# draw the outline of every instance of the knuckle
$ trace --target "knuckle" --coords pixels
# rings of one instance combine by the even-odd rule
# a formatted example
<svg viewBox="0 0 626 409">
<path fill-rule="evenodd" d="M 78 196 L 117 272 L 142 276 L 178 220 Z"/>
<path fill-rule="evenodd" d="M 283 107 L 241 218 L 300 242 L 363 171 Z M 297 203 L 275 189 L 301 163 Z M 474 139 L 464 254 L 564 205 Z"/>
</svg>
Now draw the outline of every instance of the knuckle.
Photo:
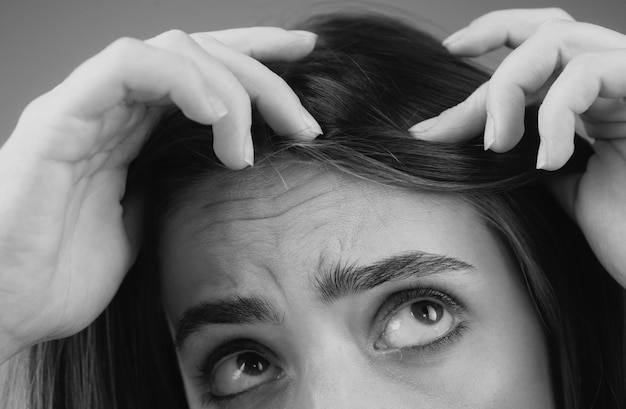
<svg viewBox="0 0 626 409">
<path fill-rule="evenodd" d="M 574 20 L 572 16 L 566 11 L 564 9 L 557 7 L 552 7 L 547 9 L 546 10 L 548 15 L 549 15 L 554 19 L 559 19 L 563 20 L 572 21 Z"/>
<path fill-rule="evenodd" d="M 561 18 L 556 17 L 552 18 L 549 18 L 543 21 L 539 26 L 536 33 L 546 35 L 552 37 L 559 36 L 559 34 L 563 32 L 564 27 L 571 24 L 571 20 Z"/>
<path fill-rule="evenodd" d="M 48 103 L 48 93 L 38 97 L 31 101 L 24 109 L 21 115 L 21 120 L 25 119 L 29 122 L 34 119 L 40 119 L 41 115 L 48 113 L 51 106 L 55 106 Z"/>
<path fill-rule="evenodd" d="M 485 89 L 478 88 L 478 89 L 457 105 L 458 109 L 470 111 L 476 110 L 478 108 L 482 108 L 485 104 L 485 100 L 484 95 L 482 95 L 485 91 Z"/>
<path fill-rule="evenodd" d="M 217 44 L 221 42 L 215 37 L 215 36 L 208 32 L 198 32 L 190 35 L 191 39 L 192 39 L 201 43 L 202 44 Z"/>
<path fill-rule="evenodd" d="M 158 36 L 171 41 L 186 41 L 190 39 L 189 35 L 185 32 L 183 30 L 177 29 L 171 29 L 159 35 Z"/>
<path fill-rule="evenodd" d="M 116 40 L 107 47 L 102 53 L 105 63 L 114 66 L 120 65 L 137 56 L 143 49 L 143 42 L 137 39 L 129 37 L 123 37 Z"/>
<path fill-rule="evenodd" d="M 181 56 L 180 58 L 177 58 L 178 63 L 182 72 L 184 72 L 186 77 L 189 78 L 198 79 L 202 78 L 202 71 L 194 61 L 189 58 Z"/>
<path fill-rule="evenodd" d="M 602 59 L 598 54 L 598 52 L 591 51 L 587 51 L 579 54 L 573 57 L 567 65 L 567 70 L 583 71 L 589 73 L 597 66 L 602 63 Z"/>
<path fill-rule="evenodd" d="M 179 29 L 173 29 L 162 33 L 151 39 L 146 42 L 150 44 L 158 47 L 165 48 L 174 48 L 177 46 L 194 43 L 194 40 L 185 32 Z"/>
<path fill-rule="evenodd" d="M 116 40 L 108 46 L 105 50 L 109 53 L 115 55 L 126 55 L 136 52 L 141 43 L 141 41 L 137 39 L 129 37 L 123 37 Z"/>
</svg>

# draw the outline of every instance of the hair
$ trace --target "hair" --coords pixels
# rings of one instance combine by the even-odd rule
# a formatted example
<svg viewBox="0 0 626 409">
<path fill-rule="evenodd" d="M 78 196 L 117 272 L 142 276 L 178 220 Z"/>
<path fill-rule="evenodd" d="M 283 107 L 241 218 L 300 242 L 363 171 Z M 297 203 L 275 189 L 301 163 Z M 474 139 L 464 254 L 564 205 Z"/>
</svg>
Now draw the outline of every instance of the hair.
<svg viewBox="0 0 626 409">
<path fill-rule="evenodd" d="M 165 221 L 190 191 L 220 175 L 244 178 L 259 167 L 295 162 L 318 164 L 329 171 L 409 191 L 451 193 L 469 202 L 510 247 L 519 264 L 530 295 L 543 325 L 551 359 L 550 365 L 558 408 L 626 408 L 624 384 L 624 291 L 600 266 L 577 227 L 570 221 L 540 182 L 543 172 L 534 168 L 538 142 L 535 108 L 527 108 L 525 136 L 515 149 L 503 154 L 485 152 L 480 134 L 467 142 L 448 144 L 422 141 L 411 137 L 407 130 L 412 125 L 458 103 L 490 77 L 484 71 L 449 53 L 436 39 L 399 20 L 369 13 L 333 14 L 313 17 L 298 27 L 319 34 L 314 52 L 298 62 L 270 64 L 270 68 L 286 80 L 322 127 L 325 134 L 307 142 L 275 134 L 255 111 L 252 131 L 257 162 L 254 168 L 236 172 L 226 169 L 213 154 L 211 127 L 192 122 L 177 110 L 168 111 L 154 127 L 146 145 L 132 167 L 128 185 L 144 196 L 144 240 L 138 259 L 105 312 L 85 330 L 69 338 L 43 343 L 30 349 L 27 371 L 30 408 L 158 408 L 187 407 L 175 352 L 160 301 L 157 253 L 159 235 Z M 590 146 L 578 139 L 576 153 L 562 172 L 582 170 L 590 154 Z"/>
</svg>

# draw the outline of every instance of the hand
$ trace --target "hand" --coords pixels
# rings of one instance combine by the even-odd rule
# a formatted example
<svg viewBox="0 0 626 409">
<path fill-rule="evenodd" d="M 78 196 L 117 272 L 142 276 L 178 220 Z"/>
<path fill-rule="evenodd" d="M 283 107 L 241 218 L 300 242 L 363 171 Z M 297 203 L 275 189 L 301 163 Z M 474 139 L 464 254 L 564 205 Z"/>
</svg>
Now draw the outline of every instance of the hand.
<svg viewBox="0 0 626 409">
<path fill-rule="evenodd" d="M 476 56 L 505 45 L 515 48 L 504 60 L 487 83 L 480 87 L 462 103 L 411 128 L 412 135 L 421 139 L 453 142 L 466 140 L 484 130 L 485 148 L 498 152 L 508 151 L 518 143 L 524 132 L 523 118 L 525 105 L 541 103 L 538 115 L 538 127 L 541 139 L 537 162 L 537 168 L 552 170 L 560 169 L 573 154 L 576 117 L 581 119 L 589 136 L 594 139 L 594 152 L 584 173 L 573 175 L 556 174 L 548 181 L 553 191 L 566 210 L 578 223 L 599 260 L 620 284 L 626 288 L 626 129 L 626 36 L 598 26 L 576 22 L 566 13 L 557 9 L 497 11 L 478 18 L 466 28 L 450 36 L 444 43 L 450 52 L 465 56 Z"/>
<path fill-rule="evenodd" d="M 127 168 L 142 147 L 148 129 L 165 105 L 175 104 L 192 120 L 213 126 L 216 154 L 227 167 L 239 169 L 252 164 L 253 156 L 250 132 L 252 100 L 271 127 L 277 132 L 311 139 L 321 132 L 319 126 L 303 108 L 294 92 L 279 78 L 253 57 L 265 60 L 293 60 L 309 54 L 316 38 L 310 33 L 268 28 L 251 28 L 190 35 L 173 30 L 144 42 L 122 38 L 77 68 L 63 83 L 34 101 L 25 109 L 14 132 L 0 151 L 0 184 L 2 195 L 0 202 L 0 363 L 20 349 L 40 341 L 68 336 L 82 329 L 97 317 L 112 298 L 134 258 L 138 244 L 129 237 L 123 218 L 125 211 L 119 203 L 124 194 Z"/>
</svg>

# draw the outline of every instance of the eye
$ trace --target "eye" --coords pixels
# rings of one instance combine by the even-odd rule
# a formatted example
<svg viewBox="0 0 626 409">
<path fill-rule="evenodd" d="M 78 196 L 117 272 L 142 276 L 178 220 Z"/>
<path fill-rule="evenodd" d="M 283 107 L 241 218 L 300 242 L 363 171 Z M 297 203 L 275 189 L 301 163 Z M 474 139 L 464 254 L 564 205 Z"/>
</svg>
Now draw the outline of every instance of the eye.
<svg viewBox="0 0 626 409">
<path fill-rule="evenodd" d="M 418 299 L 402 306 L 395 312 L 391 314 L 386 323 L 382 334 L 375 344 L 376 349 L 400 349 L 410 347 L 418 347 L 428 345 L 442 338 L 455 329 L 457 321 L 454 314 L 440 302 L 430 299 Z"/>
<path fill-rule="evenodd" d="M 217 399 L 233 397 L 240 394 L 251 390 L 278 379 L 282 376 L 283 370 L 259 352 L 252 350 L 240 351 L 226 356 L 213 365 L 208 375 L 210 396 Z"/>
</svg>

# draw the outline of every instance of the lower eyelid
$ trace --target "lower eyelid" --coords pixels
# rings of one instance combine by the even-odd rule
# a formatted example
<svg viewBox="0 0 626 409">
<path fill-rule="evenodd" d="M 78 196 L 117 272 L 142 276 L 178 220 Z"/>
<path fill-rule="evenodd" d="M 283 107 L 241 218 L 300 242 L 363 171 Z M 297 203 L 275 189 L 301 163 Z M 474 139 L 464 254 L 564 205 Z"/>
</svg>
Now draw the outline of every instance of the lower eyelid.
<svg viewBox="0 0 626 409">
<path fill-rule="evenodd" d="M 452 329 L 446 334 L 430 343 L 423 345 L 409 346 L 398 349 L 401 352 L 413 351 L 418 352 L 439 352 L 444 348 L 453 344 L 461 339 L 470 329 L 469 324 L 465 321 L 461 321 Z"/>
<path fill-rule="evenodd" d="M 236 398 L 241 395 L 251 392 L 283 377 L 284 371 L 280 361 L 273 351 L 261 342 L 248 338 L 235 338 L 224 342 L 219 346 L 213 349 L 203 361 L 196 368 L 197 387 L 201 394 L 205 406 L 221 401 L 225 402 Z M 266 381 L 252 387 L 244 391 L 229 395 L 216 395 L 211 391 L 212 377 L 220 364 L 232 357 L 247 351 L 252 352 L 262 357 L 271 363 L 271 365 L 279 369 L 281 373 L 275 379 Z"/>
<path fill-rule="evenodd" d="M 203 392 L 201 396 L 202 406 L 208 406 L 212 404 L 227 403 L 236 399 L 241 396 L 246 395 L 244 394 L 254 393 L 259 390 L 264 388 L 271 387 L 270 385 L 280 381 L 286 378 L 286 374 L 284 370 L 280 368 L 281 372 L 279 376 L 274 379 L 254 386 L 246 390 L 236 394 L 228 395 L 215 395 L 209 391 Z"/>
</svg>

